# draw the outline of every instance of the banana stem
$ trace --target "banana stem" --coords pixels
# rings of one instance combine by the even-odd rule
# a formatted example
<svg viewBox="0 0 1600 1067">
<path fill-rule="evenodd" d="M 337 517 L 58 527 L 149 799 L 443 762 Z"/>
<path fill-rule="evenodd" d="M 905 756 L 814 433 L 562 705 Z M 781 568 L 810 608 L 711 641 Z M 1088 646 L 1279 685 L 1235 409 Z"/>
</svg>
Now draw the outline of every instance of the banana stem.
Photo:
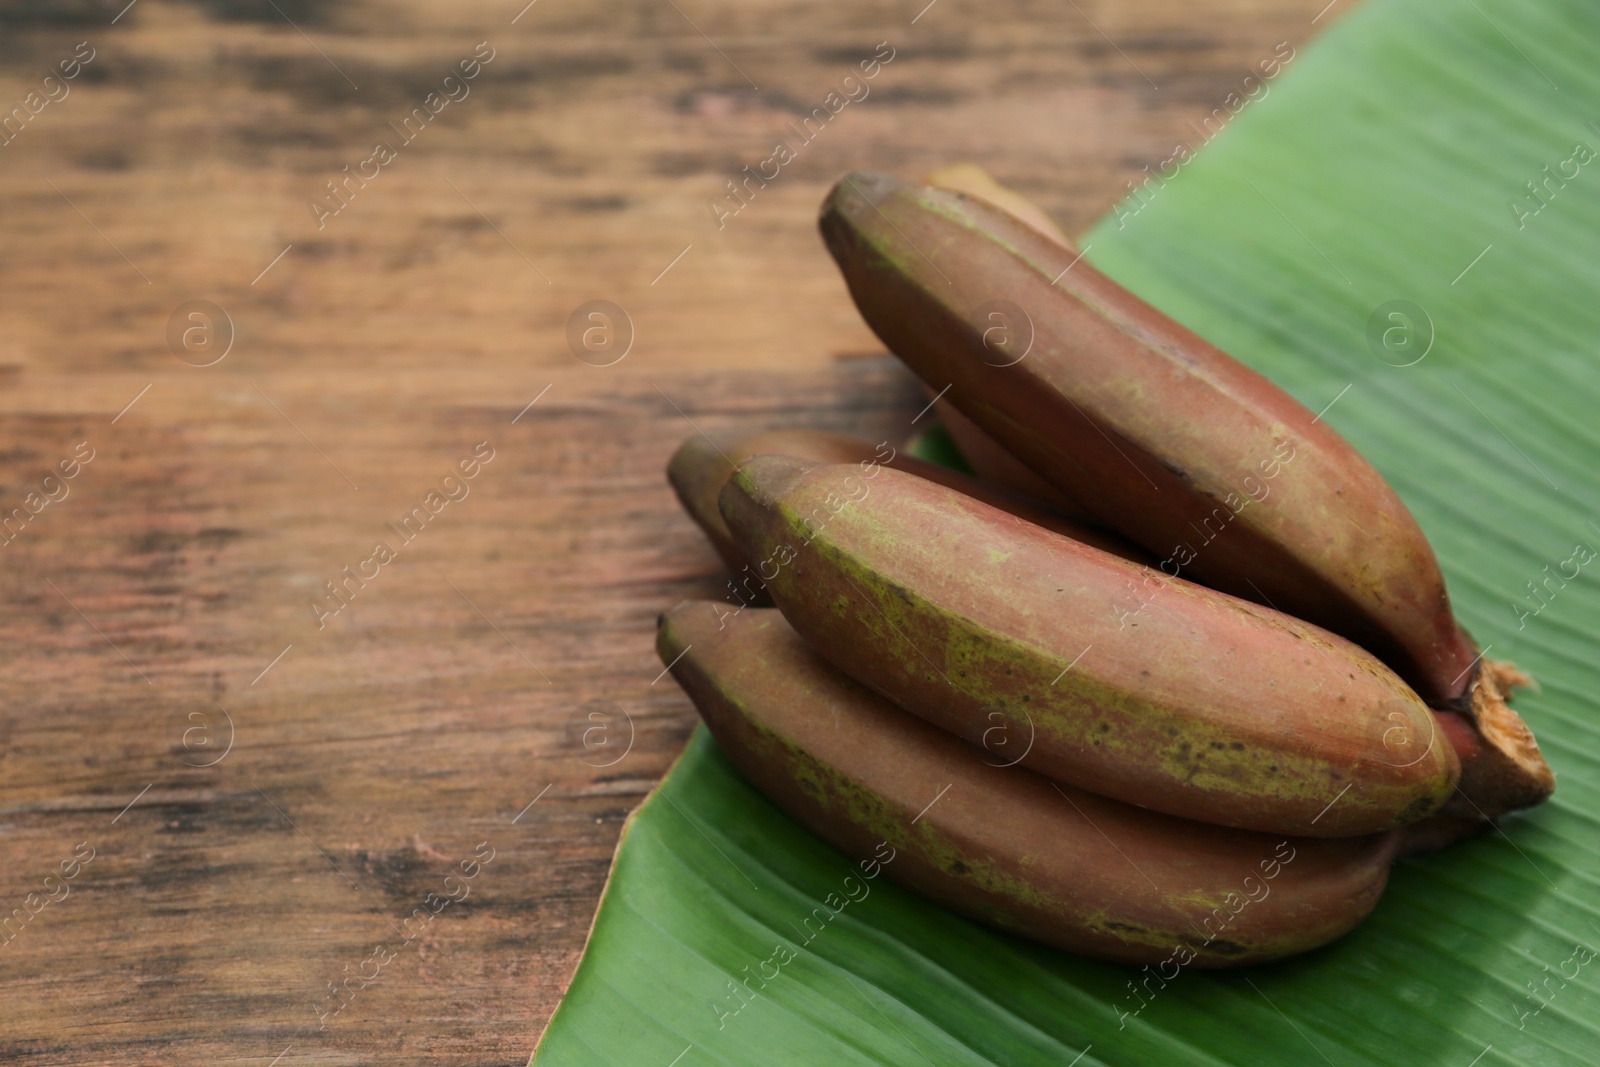
<svg viewBox="0 0 1600 1067">
<path fill-rule="evenodd" d="M 1535 738 L 1521 717 L 1507 703 L 1512 689 L 1533 685 L 1532 678 L 1508 662 L 1484 660 L 1470 686 L 1467 712 L 1435 711 L 1460 760 L 1462 770 L 1457 792 L 1435 817 L 1484 823 L 1508 812 L 1542 803 L 1554 790 L 1554 775 L 1540 753 Z"/>
</svg>

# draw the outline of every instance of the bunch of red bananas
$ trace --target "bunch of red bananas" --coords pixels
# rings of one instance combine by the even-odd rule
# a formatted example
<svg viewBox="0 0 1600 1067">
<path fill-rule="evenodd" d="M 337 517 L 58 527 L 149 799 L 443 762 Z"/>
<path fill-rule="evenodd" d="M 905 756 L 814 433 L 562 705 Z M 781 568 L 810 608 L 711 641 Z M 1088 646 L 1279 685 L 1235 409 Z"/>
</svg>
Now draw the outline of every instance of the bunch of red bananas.
<svg viewBox="0 0 1600 1067">
<path fill-rule="evenodd" d="M 1507 694 L 1528 678 L 1484 656 L 1454 618 L 1435 556 L 1414 519 L 1382 477 L 1328 425 L 1275 386 L 1094 270 L 1032 206 L 968 167 L 917 185 L 863 172 L 844 177 L 825 202 L 820 228 L 868 325 L 940 398 L 941 420 L 975 474 L 964 474 L 841 436 L 796 429 L 727 442 L 692 437 L 671 460 L 669 478 L 734 574 L 734 601 L 683 603 L 662 617 L 657 647 L 729 758 L 768 798 L 854 859 L 893 846 L 889 876 L 961 913 L 1053 945 L 1112 960 L 1226 966 L 1280 958 L 1336 939 L 1371 912 L 1396 857 L 1438 849 L 1550 794 L 1554 779 Z"/>
</svg>

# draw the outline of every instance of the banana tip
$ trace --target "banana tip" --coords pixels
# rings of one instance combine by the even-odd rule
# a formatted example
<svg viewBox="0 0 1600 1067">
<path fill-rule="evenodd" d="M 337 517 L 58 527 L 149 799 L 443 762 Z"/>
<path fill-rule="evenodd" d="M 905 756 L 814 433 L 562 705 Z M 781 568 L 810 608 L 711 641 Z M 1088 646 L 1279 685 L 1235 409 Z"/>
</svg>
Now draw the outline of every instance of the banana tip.
<svg viewBox="0 0 1600 1067">
<path fill-rule="evenodd" d="M 726 457 L 724 444 L 697 434 L 685 439 L 674 452 L 667 465 L 667 479 L 681 495 L 693 495 L 703 490 L 706 482 L 715 480 L 720 483 L 732 469 L 732 464 Z"/>
<path fill-rule="evenodd" d="M 911 187 L 910 183 L 886 174 L 870 171 L 852 171 L 840 178 L 823 202 L 819 224 L 826 243 L 836 256 L 840 254 L 839 244 L 847 234 L 860 234 L 880 211 L 879 205 L 897 191 Z"/>
<path fill-rule="evenodd" d="M 775 508 L 779 500 L 795 487 L 814 464 L 802 459 L 788 455 L 768 454 L 751 457 L 744 461 L 728 479 L 719 496 L 719 508 L 730 525 L 735 522 L 734 514 L 746 500 L 764 510 Z"/>
<path fill-rule="evenodd" d="M 683 636 L 681 622 L 688 611 L 698 606 L 703 606 L 703 602 L 691 601 L 683 601 L 657 616 L 656 650 L 663 664 L 669 665 L 675 662 L 686 649 L 688 644 Z"/>
</svg>

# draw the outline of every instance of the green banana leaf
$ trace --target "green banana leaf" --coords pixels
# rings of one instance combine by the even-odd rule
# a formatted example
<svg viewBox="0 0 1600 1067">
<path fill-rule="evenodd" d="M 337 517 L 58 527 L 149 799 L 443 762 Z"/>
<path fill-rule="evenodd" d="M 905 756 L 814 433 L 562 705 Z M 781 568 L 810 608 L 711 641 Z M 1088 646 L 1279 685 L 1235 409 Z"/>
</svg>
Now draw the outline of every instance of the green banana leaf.
<svg viewBox="0 0 1600 1067">
<path fill-rule="evenodd" d="M 1436 857 L 1401 864 L 1370 921 L 1335 946 L 1283 964 L 1224 974 L 1185 971 L 1142 1001 L 1129 988 L 1138 972 L 1046 950 L 956 918 L 879 879 L 820 928 L 800 926 L 854 867 L 779 813 L 739 779 L 702 731 L 627 828 L 582 964 L 536 1055 L 540 1065 L 1051 1064 L 1563 1064 L 1600 1062 L 1600 967 L 1588 965 L 1600 943 L 1600 732 L 1597 727 L 1600 515 L 1600 159 L 1600 13 L 1591 0 L 1371 0 L 1297 55 L 1217 138 L 1084 236 L 1089 258 L 1120 281 L 1283 385 L 1353 441 L 1399 489 L 1438 550 L 1461 618 L 1493 657 L 1515 660 L 1543 684 L 1517 701 L 1559 778 L 1553 801 Z"/>
</svg>

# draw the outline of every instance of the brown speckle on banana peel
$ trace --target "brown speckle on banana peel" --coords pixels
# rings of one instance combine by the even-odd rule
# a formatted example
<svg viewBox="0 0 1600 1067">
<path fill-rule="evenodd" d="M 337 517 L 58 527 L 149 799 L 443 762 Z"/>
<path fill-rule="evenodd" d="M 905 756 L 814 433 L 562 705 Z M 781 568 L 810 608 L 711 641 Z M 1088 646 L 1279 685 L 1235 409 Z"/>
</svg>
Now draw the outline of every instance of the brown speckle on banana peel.
<svg viewBox="0 0 1600 1067">
<path fill-rule="evenodd" d="M 844 500 L 841 485 L 852 468 L 811 465 L 789 457 L 761 456 L 746 462 L 721 493 L 720 506 L 730 531 L 749 557 L 786 559 L 767 585 L 786 618 L 827 660 L 927 721 L 1057 780 L 1158 811 L 1224 825 L 1302 836 L 1346 836 L 1377 832 L 1429 815 L 1451 796 L 1460 770 L 1454 752 L 1417 696 L 1375 657 L 1337 635 L 1258 605 L 1174 578 L 1047 532 L 949 489 L 891 470 L 880 471 L 860 500 Z"/>
<path fill-rule="evenodd" d="M 776 429 L 741 437 L 710 438 L 699 434 L 686 438 L 669 460 L 667 477 L 686 512 L 702 529 L 728 569 L 736 577 L 756 574 L 753 568 L 746 574 L 747 560 L 732 539 L 717 508 L 717 495 L 736 465 L 758 454 L 786 454 L 819 463 L 858 464 L 863 481 L 877 464 L 885 465 L 948 486 L 1048 529 L 1131 559 L 1150 560 L 1145 551 L 1105 529 L 1066 517 L 1049 504 L 1032 500 L 1021 494 L 859 438 L 811 429 Z M 748 603 L 770 604 L 758 576 L 749 581 L 740 598 Z"/>
<path fill-rule="evenodd" d="M 1168 318 L 1078 258 L 1077 253 L 978 199 L 860 171 L 841 180 L 823 206 L 821 230 L 865 319 L 884 342 L 917 372 L 1012 454 L 1088 508 L 1097 520 L 1138 542 L 1162 560 L 1178 559 L 1185 576 L 1330 628 L 1380 655 L 1435 707 L 1456 707 L 1465 696 L 1478 650 L 1455 621 L 1433 552 L 1409 512 L 1380 475 L 1326 423 L 1263 377 Z M 1026 311 L 1033 342 L 1022 359 L 997 366 L 974 311 L 1001 297 Z"/>
<path fill-rule="evenodd" d="M 658 637 L 658 652 L 693 700 L 723 751 L 746 778 L 775 804 L 857 862 L 893 854 L 890 861 L 853 870 L 852 898 L 871 886 L 862 871 L 873 870 L 960 913 L 1066 950 L 1124 963 L 1230 967 L 1282 958 L 1328 943 L 1361 922 L 1382 894 L 1396 835 L 1333 839 L 1286 838 L 1195 823 L 1133 807 L 1047 780 L 1023 769 L 993 766 L 981 752 L 903 712 L 828 666 L 772 610 L 750 610 L 730 617 L 708 602 L 689 602 L 666 613 Z"/>
</svg>

